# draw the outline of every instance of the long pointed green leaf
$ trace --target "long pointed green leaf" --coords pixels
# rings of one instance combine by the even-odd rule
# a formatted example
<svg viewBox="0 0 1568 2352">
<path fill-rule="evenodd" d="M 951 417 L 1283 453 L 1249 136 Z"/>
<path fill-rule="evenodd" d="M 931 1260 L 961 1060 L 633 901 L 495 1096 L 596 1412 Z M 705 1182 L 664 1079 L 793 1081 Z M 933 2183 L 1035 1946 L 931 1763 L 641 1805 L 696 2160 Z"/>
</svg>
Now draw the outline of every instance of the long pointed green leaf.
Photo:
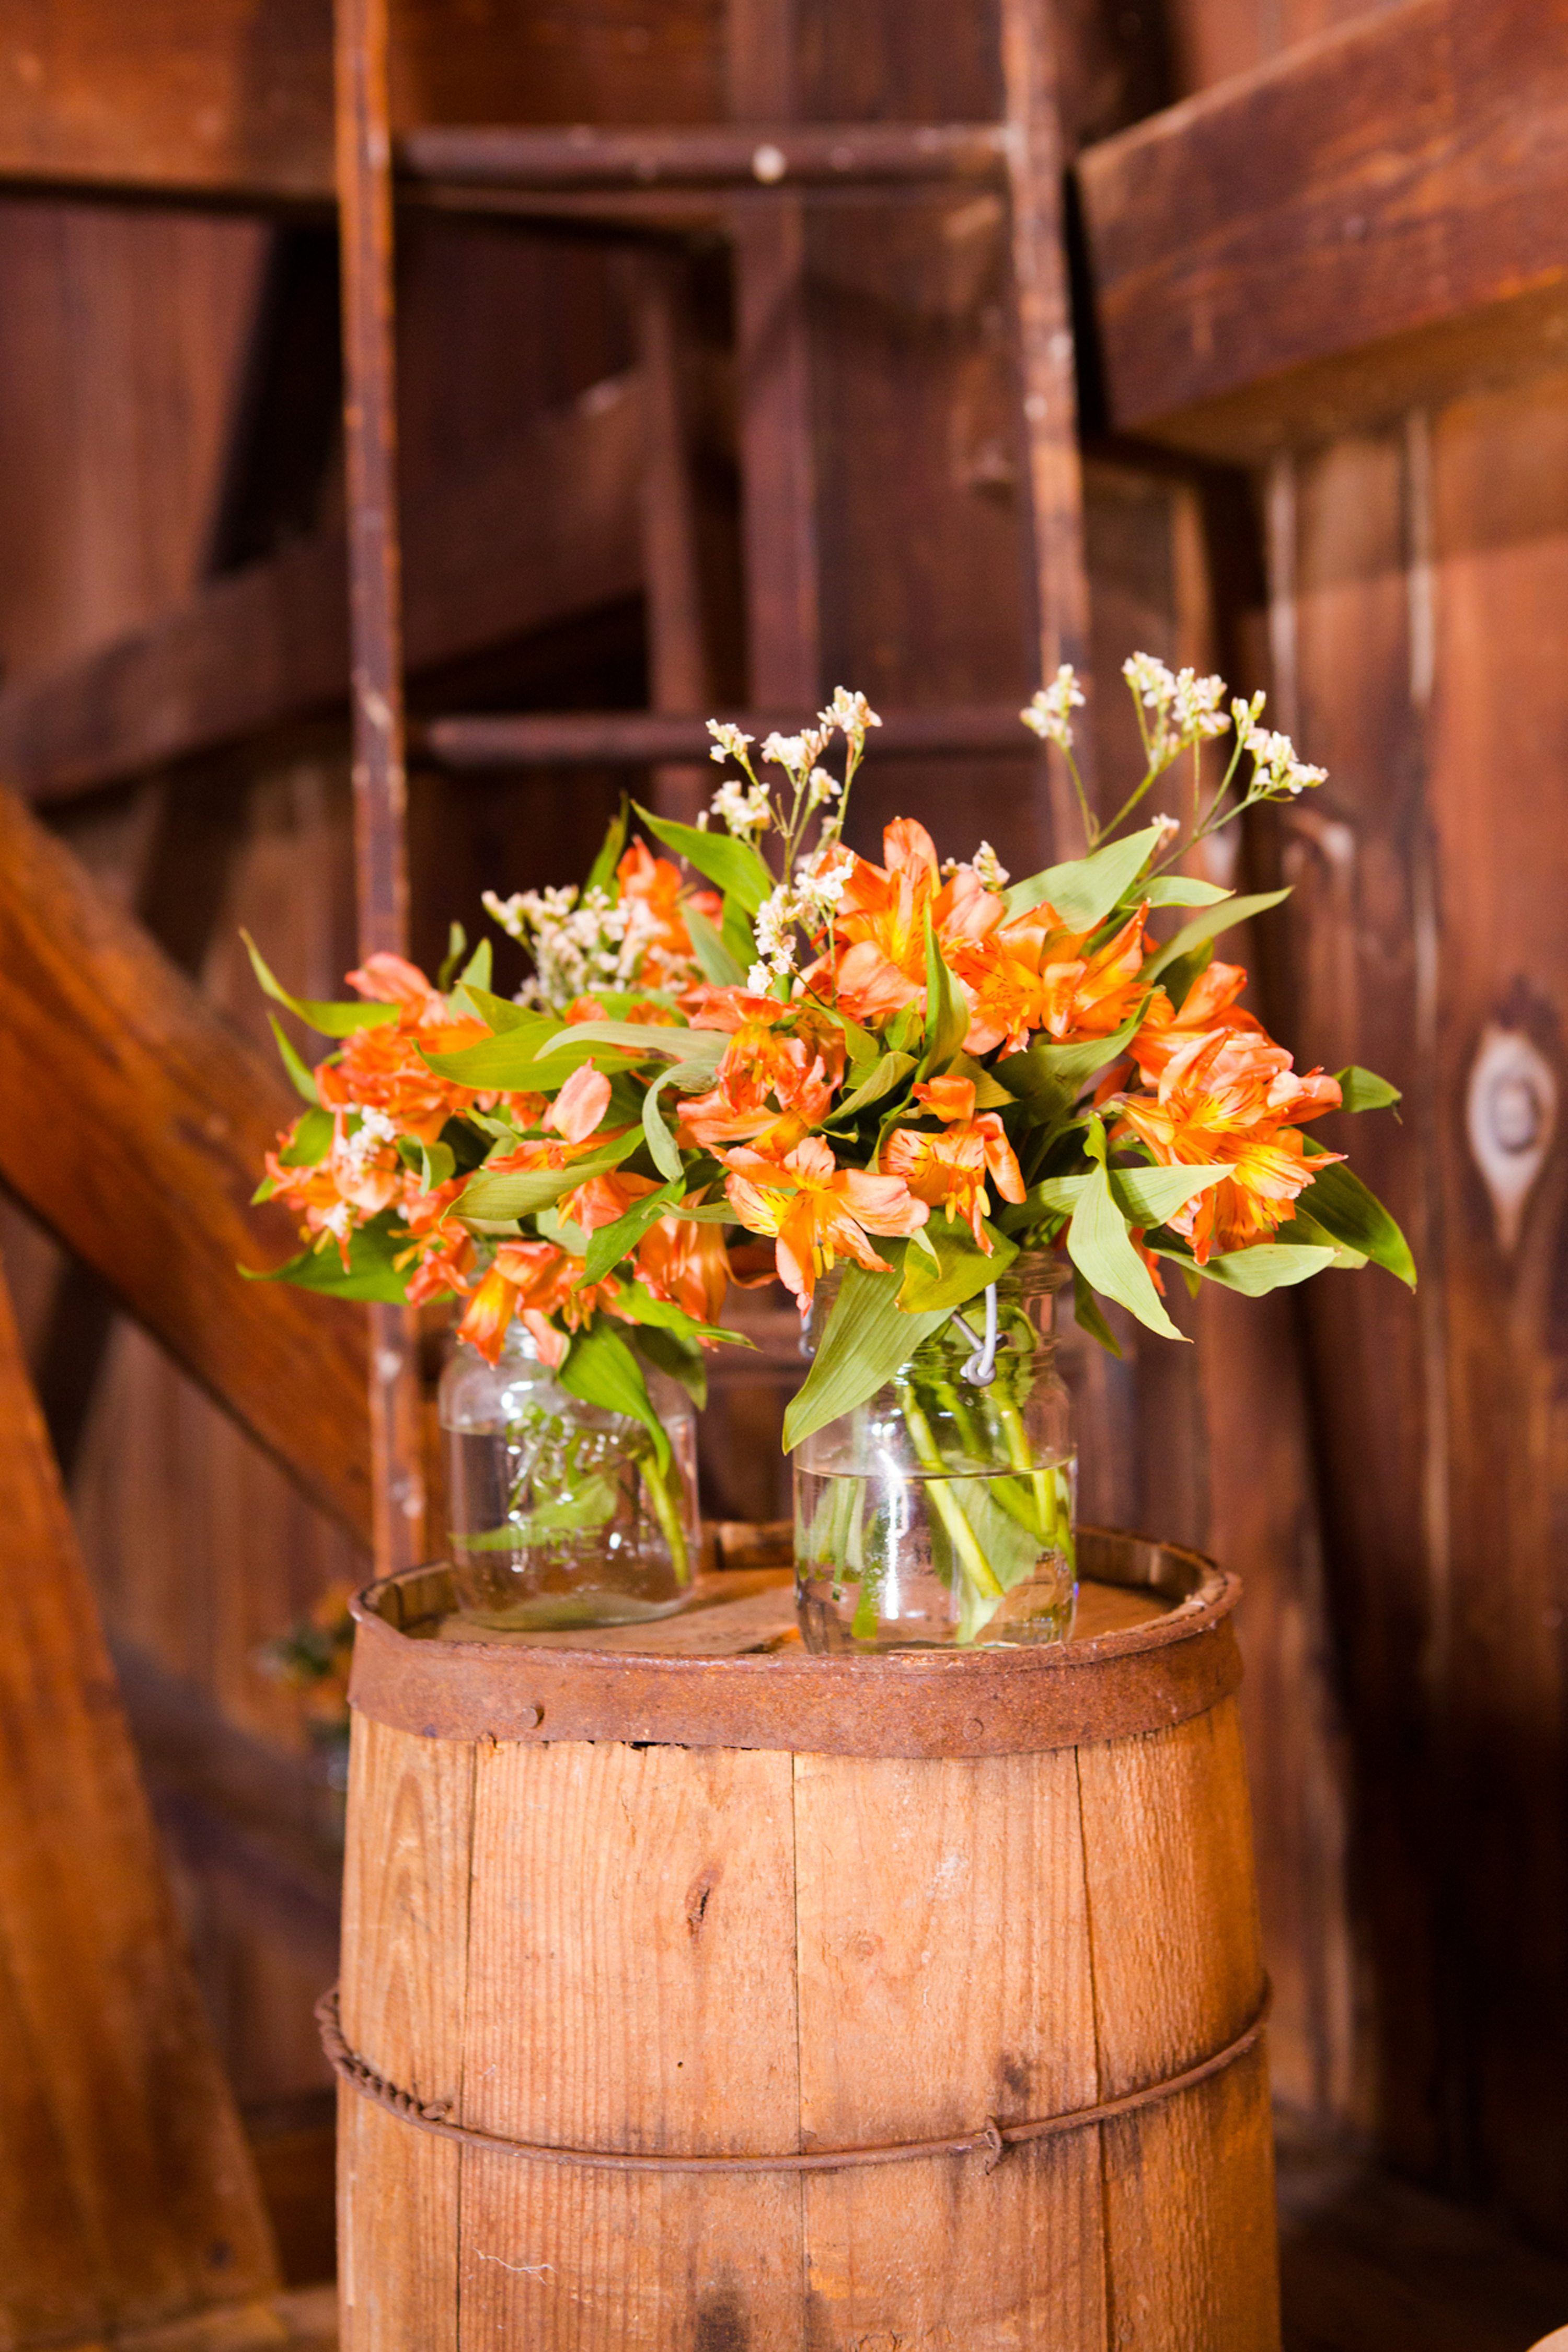
<svg viewBox="0 0 1568 2352">
<path fill-rule="evenodd" d="M 785 1412 L 784 1449 L 792 1453 L 806 1437 L 859 1406 L 895 1376 L 924 1339 L 948 1320 L 951 1310 L 945 1307 L 923 1313 L 904 1313 L 898 1306 L 899 1273 L 871 1274 L 852 1264 L 845 1269 L 839 1291 L 808 1376 Z"/>
<path fill-rule="evenodd" d="M 929 912 L 925 923 L 925 946 L 927 996 L 924 1055 L 921 1069 L 928 1077 L 944 1070 L 952 1057 L 962 1048 L 971 1023 L 968 1005 L 942 956 Z"/>
<path fill-rule="evenodd" d="M 1062 863 L 1013 885 L 1005 894 L 1009 919 L 1044 903 L 1050 905 L 1071 929 L 1087 930 L 1098 924 L 1128 894 L 1164 835 L 1156 824 L 1100 848 L 1085 857 Z"/>
<path fill-rule="evenodd" d="M 549 1206 L 590 1177 L 608 1171 L 632 1154 L 642 1139 L 636 1129 L 594 1153 L 572 1161 L 564 1168 L 491 1174 L 481 1168 L 469 1182 L 457 1202 L 458 1215 L 489 1224 L 503 1223 Z"/>
<path fill-rule="evenodd" d="M 296 1092 L 308 1103 L 313 1106 L 319 1105 L 320 1094 L 314 1076 L 290 1041 L 276 1015 L 268 1014 L 268 1021 L 286 1072 Z"/>
<path fill-rule="evenodd" d="M 698 961 L 707 980 L 716 987 L 743 986 L 746 971 L 728 945 L 722 931 L 698 907 L 689 904 L 683 908 L 683 918 Z"/>
<path fill-rule="evenodd" d="M 1130 1239 L 1126 1221 L 1113 1196 L 1102 1164 L 1090 1172 L 1068 1225 L 1067 1245 L 1073 1262 L 1094 1289 L 1122 1305 L 1144 1325 L 1160 1335 L 1177 1339 L 1184 1338 L 1165 1311 L 1148 1269 Z"/>
<path fill-rule="evenodd" d="M 1346 1112 L 1357 1113 L 1391 1106 L 1402 1100 L 1402 1092 L 1386 1080 L 1362 1066 L 1352 1065 L 1335 1074 L 1342 1089 L 1342 1107 Z"/>
<path fill-rule="evenodd" d="M 1194 877 L 1179 875 L 1158 877 L 1149 882 L 1143 894 L 1152 907 L 1173 905 L 1214 906 L 1235 896 L 1231 889 Z"/>
<path fill-rule="evenodd" d="M 653 815 L 637 804 L 637 813 L 641 821 L 658 840 L 695 867 L 727 894 L 732 895 L 749 914 L 753 914 L 773 889 L 773 877 L 754 847 L 724 833 L 711 832 Z"/>
<path fill-rule="evenodd" d="M 1289 888 L 1234 898 L 1194 917 L 1143 965 L 1142 978 L 1152 982 L 1173 963 L 1237 925 L 1281 903 L 1291 894 Z"/>
<path fill-rule="evenodd" d="M 905 1314 L 956 1308 L 965 1304 L 999 1278 L 1018 1255 L 1018 1244 L 990 1225 L 985 1228 L 993 1247 L 989 1255 L 977 1244 L 967 1224 L 934 1215 L 920 1236 L 929 1244 L 931 1255 L 912 1248 L 906 1253 L 898 1301 Z"/>
<path fill-rule="evenodd" d="M 623 794 L 617 814 L 610 822 L 603 842 L 589 870 L 584 885 L 584 894 L 597 888 L 614 897 L 616 868 L 626 845 L 628 828 L 627 798 Z"/>
<path fill-rule="evenodd" d="M 1413 1289 L 1416 1286 L 1416 1267 L 1407 1242 L 1393 1215 L 1343 1162 L 1314 1165 L 1314 1181 L 1302 1198 L 1302 1205 L 1330 1237 L 1385 1268 Z"/>
<path fill-rule="evenodd" d="M 1111 1171 L 1112 1191 L 1130 1222 L 1145 1229 L 1161 1224 L 1196 1194 L 1226 1179 L 1233 1171 L 1224 1163 L 1170 1167 L 1118 1167 Z"/>
<path fill-rule="evenodd" d="M 637 1244 L 658 1220 L 679 1203 L 682 1183 L 677 1178 L 635 1202 L 618 1219 L 597 1229 L 590 1238 L 584 1256 L 584 1270 L 575 1287 L 583 1288 L 599 1281 L 634 1250 Z"/>
<path fill-rule="evenodd" d="M 249 932 L 241 930 L 254 971 L 264 992 L 323 1035 L 342 1036 L 363 1028 L 386 1024 L 398 1019 L 399 1006 L 376 1003 L 327 1002 L 298 999 L 283 989 L 267 965 Z"/>
<path fill-rule="evenodd" d="M 1213 1256 L 1197 1272 L 1205 1278 L 1249 1297 L 1262 1296 L 1280 1286 L 1294 1286 L 1333 1265 L 1335 1255 L 1333 1248 L 1299 1245 L 1258 1244 L 1239 1251 Z M 1194 1260 L 1161 1251 L 1186 1269 L 1194 1267 Z"/>
<path fill-rule="evenodd" d="M 303 1253 L 279 1268 L 262 1273 L 241 1265 L 237 1270 L 248 1281 L 281 1281 L 324 1295 L 358 1301 L 401 1304 L 406 1297 L 406 1275 L 393 1265 L 394 1255 L 409 1246 L 406 1234 L 391 1234 L 380 1219 L 356 1229 L 350 1238 L 348 1267 L 345 1271 L 336 1243 L 329 1239 L 323 1247 Z"/>
<path fill-rule="evenodd" d="M 660 1469 L 668 1470 L 672 1456 L 668 1437 L 652 1404 L 641 1366 L 628 1343 L 597 1317 L 587 1328 L 574 1336 L 566 1357 L 554 1376 L 562 1386 L 583 1401 L 641 1423 L 652 1437 Z"/>
</svg>

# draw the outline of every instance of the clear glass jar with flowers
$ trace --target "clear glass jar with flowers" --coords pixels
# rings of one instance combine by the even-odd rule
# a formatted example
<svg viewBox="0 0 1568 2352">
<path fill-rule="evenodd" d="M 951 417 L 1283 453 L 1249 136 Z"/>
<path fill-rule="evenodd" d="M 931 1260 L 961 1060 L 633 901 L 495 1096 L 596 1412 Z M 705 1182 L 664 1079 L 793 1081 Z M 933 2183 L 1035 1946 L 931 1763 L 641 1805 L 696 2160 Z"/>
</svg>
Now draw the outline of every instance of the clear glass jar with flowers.
<svg viewBox="0 0 1568 2352">
<path fill-rule="evenodd" d="M 584 887 L 485 899 L 491 915 L 531 951 L 534 973 L 515 1001 L 492 992 L 489 944 L 430 981 L 398 957 L 373 956 L 352 979 L 360 1003 L 300 1004 L 255 960 L 268 992 L 340 1045 L 312 1070 L 285 1040 L 285 1058 L 308 1106 L 268 1159 L 266 1183 L 300 1213 L 308 1246 L 280 1276 L 358 1297 L 460 1297 L 459 1343 L 543 1395 L 561 1424 L 527 1471 L 509 1406 L 489 1415 L 500 1444 L 481 1506 L 460 1505 L 454 1546 L 542 1566 L 547 1536 L 585 1615 L 605 1605 L 610 1553 L 665 1546 L 664 1586 L 624 1596 L 644 1614 L 688 1591 L 691 1512 L 685 1421 L 661 1375 L 699 1399 L 730 1281 L 780 1276 L 802 1307 L 811 1367 L 784 1422 L 797 1472 L 797 1564 L 804 1638 L 826 1649 L 1059 1640 L 1071 1629 L 1073 1453 L 1068 1406 L 1054 1361 L 1052 1306 L 1069 1277 L 1079 1322 L 1112 1345 L 1101 1301 L 1179 1340 L 1163 1297 L 1167 1270 L 1249 1294 L 1373 1262 L 1413 1282 L 1411 1255 L 1390 1213 L 1305 1129 L 1323 1112 L 1392 1104 L 1396 1091 L 1363 1069 L 1303 1074 L 1239 1001 L 1247 973 L 1214 958 L 1217 939 L 1285 894 L 1244 898 L 1183 868 L 1192 851 L 1245 811 L 1323 782 L 1225 683 L 1136 655 L 1125 666 L 1147 757 L 1121 810 L 1102 828 L 1083 800 L 1085 852 L 1015 883 L 987 846 L 944 868 L 923 825 L 895 820 L 876 864 L 844 843 L 845 809 L 877 715 L 844 688 L 802 734 L 763 741 L 713 721 L 714 760 L 733 768 L 698 827 L 637 811 L 664 857 L 616 824 Z M 1071 763 L 1078 680 L 1065 667 L 1021 716 Z M 1189 814 L 1129 828 L 1144 795 L 1179 761 L 1191 761 Z M 612 1475 L 598 1448 L 614 1429 L 623 1452 Z"/>
</svg>

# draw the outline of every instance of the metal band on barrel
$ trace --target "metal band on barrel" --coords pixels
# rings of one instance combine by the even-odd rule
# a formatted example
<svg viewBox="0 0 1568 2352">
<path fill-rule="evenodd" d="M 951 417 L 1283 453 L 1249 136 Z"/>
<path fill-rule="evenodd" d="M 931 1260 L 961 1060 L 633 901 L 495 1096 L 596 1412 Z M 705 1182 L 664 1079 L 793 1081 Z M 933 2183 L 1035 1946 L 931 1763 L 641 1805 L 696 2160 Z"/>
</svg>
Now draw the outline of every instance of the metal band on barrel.
<svg viewBox="0 0 1568 2352">
<path fill-rule="evenodd" d="M 1272 1991 L 1266 1978 L 1258 2007 L 1247 2027 L 1226 2046 L 1187 2070 L 1113 2099 L 1047 2117 L 1005 2125 L 989 2117 L 981 2130 L 953 2137 L 838 2150 L 742 2157 L 630 2154 L 527 2142 L 450 2121 L 448 2103 L 421 2103 L 414 2094 L 390 2084 L 350 2047 L 342 2032 L 338 1988 L 334 1985 L 318 2002 L 315 2012 L 325 2053 L 337 2074 L 359 2094 L 420 2130 L 482 2150 L 546 2163 L 597 2169 L 643 2173 L 734 2174 L 829 2172 L 949 2156 L 980 2154 L 988 2175 L 1012 2147 L 1112 2122 L 1196 2087 L 1242 2060 L 1257 2044 L 1267 2022 Z"/>
</svg>

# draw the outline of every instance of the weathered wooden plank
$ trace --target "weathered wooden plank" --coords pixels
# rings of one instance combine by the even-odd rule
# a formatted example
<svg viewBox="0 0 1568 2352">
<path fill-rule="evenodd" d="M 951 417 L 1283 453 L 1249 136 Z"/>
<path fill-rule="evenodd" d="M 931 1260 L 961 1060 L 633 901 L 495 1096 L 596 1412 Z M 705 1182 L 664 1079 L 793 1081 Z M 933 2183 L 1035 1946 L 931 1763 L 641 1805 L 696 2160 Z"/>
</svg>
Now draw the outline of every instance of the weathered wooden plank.
<svg viewBox="0 0 1568 2352">
<path fill-rule="evenodd" d="M 463 2121 L 529 2140 L 639 2152 L 733 2154 L 795 2150 L 799 2126 L 791 1759 L 787 1755 L 566 1743 L 490 1746 L 477 1767 L 463 2074 Z M 463 2150 L 460 2288 L 463 2333 L 553 2352 L 608 2342 L 636 2352 L 795 2345 L 804 2339 L 800 2183 L 787 2175 L 715 2179 L 577 2169 Z"/>
<path fill-rule="evenodd" d="M 353 1725 L 350 1798 L 359 1826 L 345 1876 L 342 2025 L 352 2045 L 388 2079 L 407 2085 L 424 2101 L 458 2101 L 462 2083 L 466 2016 L 461 1958 L 468 1941 L 475 1761 L 470 1747 L 402 1735 L 360 1715 Z M 455 2144 L 426 2136 L 344 2085 L 339 2103 L 339 2237 L 346 2255 L 339 2284 L 342 2352 L 457 2352 L 459 2150 Z"/>
<path fill-rule="evenodd" d="M 1442 383 L 1555 362 L 1568 314 L 1568 273 L 1559 228 L 1568 191 L 1568 8 L 1562 0 L 1401 0 L 1096 146 L 1079 163 L 1112 425 L 1234 457 L 1402 408 Z"/>
<path fill-rule="evenodd" d="M 349 670 L 344 542 L 336 532 L 206 584 L 178 609 L 67 667 L 0 691 L 0 774 L 37 801 L 56 801 L 307 714 L 344 696 Z M 411 669 L 427 668 L 637 593 L 643 572 L 637 505 L 640 403 L 633 378 L 613 378 L 570 411 L 531 424 L 511 446 L 458 482 L 411 499 L 406 514 L 405 650 Z"/>
<path fill-rule="evenodd" d="M 155 0 L 130 15 L 109 0 L 25 0 L 5 28 L 6 71 L 0 78 L 0 181 L 224 203 L 330 205 L 334 193 L 331 0 Z M 673 0 L 652 16 L 633 0 L 616 0 L 587 16 L 558 0 L 532 0 L 523 11 L 491 1 L 400 0 L 392 12 L 390 71 L 394 123 L 704 121 L 722 114 L 721 14 L 718 0 Z"/>
<path fill-rule="evenodd" d="M 978 1760 L 917 1761 L 799 1756 L 794 1760 L 802 2144 L 805 2148 L 872 2146 L 975 2129 L 985 2116 L 1011 2121 L 1093 2105 L 1098 2094 L 1089 1918 L 1074 1750 Z M 969 2158 L 808 2177 L 804 2186 L 808 2289 L 821 2341 L 875 2341 L 989 2346 L 1018 2341 L 1095 2352 L 1109 2345 L 1098 2136 L 1083 2131 L 1016 2150 L 988 2177 Z"/>
<path fill-rule="evenodd" d="M 337 1517 L 360 1531 L 370 1520 L 361 1328 L 358 1312 L 279 1285 L 246 1283 L 237 1266 L 281 1257 L 289 1231 L 287 1217 L 247 1209 L 261 1156 L 294 1102 L 279 1076 L 249 1050 L 126 918 L 103 900 L 72 856 L 10 794 L 0 791 L 0 967 L 6 978 L 6 1017 L 0 1024 L 0 1096 L 11 1108 L 0 1127 L 0 1176 L 63 1243 L 97 1269 L 128 1310 Z"/>
<path fill-rule="evenodd" d="M 57 2342 L 70 2333 L 166 2321 L 275 2284 L 268 2229 L 234 2107 L 221 2074 L 161 1873 L 157 1846 L 73 1528 L 22 1359 L 5 1286 L 0 1285 L 0 1519 L 7 1533 L 0 1561 L 7 1636 L 0 1646 L 0 1769 L 7 1828 L 0 1851 L 0 2154 L 7 2186 L 0 2225 L 0 2331 L 10 2345 Z"/>
</svg>

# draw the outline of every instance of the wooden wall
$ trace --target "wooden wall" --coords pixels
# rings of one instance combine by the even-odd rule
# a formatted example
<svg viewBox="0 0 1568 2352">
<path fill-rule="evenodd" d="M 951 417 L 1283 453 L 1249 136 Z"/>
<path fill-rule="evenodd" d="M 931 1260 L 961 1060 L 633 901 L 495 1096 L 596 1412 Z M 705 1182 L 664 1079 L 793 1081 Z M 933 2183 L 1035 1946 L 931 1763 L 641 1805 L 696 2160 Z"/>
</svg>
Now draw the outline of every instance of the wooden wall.
<svg viewBox="0 0 1568 2352">
<path fill-rule="evenodd" d="M 1409 2169 L 1503 2203 L 1545 2238 L 1568 2230 L 1568 2048 L 1557 1990 L 1568 1963 L 1560 1547 L 1563 1154 L 1552 1139 L 1564 982 L 1555 793 L 1567 719 L 1558 646 L 1568 558 L 1568 383 L 1544 381 L 1283 452 L 1255 479 L 1097 446 L 1087 475 L 1099 751 L 1111 779 L 1132 755 L 1116 670 L 1134 646 L 1261 684 L 1331 785 L 1237 851 L 1237 875 L 1298 885 L 1290 919 L 1248 946 L 1261 1004 L 1309 1064 L 1365 1060 L 1407 1088 L 1405 1122 L 1360 1125 L 1357 1162 L 1408 1223 L 1425 1274 L 1415 1301 L 1378 1275 L 1325 1282 L 1303 1300 L 1178 1302 L 1193 1350 L 1133 1337 L 1119 1366 L 1074 1343 L 1088 1514 L 1205 1544 L 1246 1576 L 1247 1718 L 1281 2094 L 1367 2131 Z M 752 474 L 735 394 L 750 330 L 721 252 L 692 264 L 683 295 L 702 346 L 687 376 L 704 517 L 709 674 L 719 699 L 857 685 L 893 705 L 1025 695 L 1034 644 L 1001 201 L 975 191 L 925 198 L 894 221 L 862 205 L 817 206 L 799 220 L 798 399 L 813 457 L 802 499 Z M 247 2099 L 276 2101 L 322 2081 L 308 2005 L 332 1966 L 334 1801 L 293 1709 L 255 1667 L 256 1646 L 360 1562 L 349 1544 L 3 1202 L 0 1239 L 122 1668 L 228 2062 Z M 0 206 L 0 300 L 24 329 L 0 349 L 0 652 L 6 683 L 38 676 L 336 510 L 330 261 L 319 232 L 46 204 Z M 242 920 L 312 993 L 334 991 L 352 951 L 347 792 L 340 723 L 328 713 L 266 743 L 59 811 L 62 831 L 247 1032 L 264 1034 L 235 937 Z M 422 220 L 402 249 L 405 466 L 409 492 L 473 474 L 528 421 L 588 396 L 637 357 L 636 284 L 624 256 L 512 229 Z M 988 11 L 803 4 L 787 55 L 744 0 L 731 0 L 724 43 L 713 8 L 670 13 L 682 57 L 665 111 L 987 116 L 1000 102 Z M 1068 143 L 1079 143 L 1364 13 L 1346 0 L 1063 0 Z M 419 953 L 435 961 L 450 912 L 474 919 L 479 890 L 579 874 L 622 780 L 540 772 L 474 782 L 416 777 L 412 818 Z M 423 708 L 637 706 L 650 690 L 644 610 L 626 599 L 420 682 Z M 1025 756 L 954 765 L 872 761 L 851 831 L 867 849 L 896 809 L 923 815 L 959 851 L 984 834 L 1019 873 L 1052 846 L 1038 766 Z M 716 1498 L 733 1510 L 776 1509 L 776 1385 L 732 1385 L 713 1423 Z M 1538 1129 L 1498 1163 L 1534 1171 L 1515 1220 L 1498 1213 L 1467 1130 L 1472 1072 L 1494 1032 L 1526 1074 L 1478 1114 Z M 757 592 L 775 552 L 808 582 L 808 625 L 786 637 Z M 637 116 L 636 76 L 621 58 L 610 114 Z M 440 45 L 420 65 L 439 113 Z"/>
<path fill-rule="evenodd" d="M 1308 1062 L 1367 1061 L 1407 1090 L 1403 1125 L 1359 1123 L 1357 1162 L 1407 1224 L 1423 1272 L 1415 1300 L 1386 1284 L 1321 1283 L 1299 1302 L 1326 1569 L 1325 1696 L 1345 1726 L 1352 1965 L 1331 2101 L 1409 2171 L 1501 2207 L 1545 2242 L 1568 2245 L 1568 1828 L 1563 1802 L 1568 1741 L 1564 1674 L 1564 1176 L 1558 1104 L 1568 971 L 1559 910 L 1566 725 L 1562 631 L 1568 564 L 1568 376 L 1369 423 L 1331 444 L 1280 450 L 1257 488 L 1268 556 L 1273 693 L 1285 724 L 1331 777 L 1257 853 L 1295 884 L 1288 952 L 1271 971 L 1271 998 Z M 1199 89 L 1368 10 L 1287 0 L 1173 0 L 1172 48 L 1184 89 Z"/>
</svg>

